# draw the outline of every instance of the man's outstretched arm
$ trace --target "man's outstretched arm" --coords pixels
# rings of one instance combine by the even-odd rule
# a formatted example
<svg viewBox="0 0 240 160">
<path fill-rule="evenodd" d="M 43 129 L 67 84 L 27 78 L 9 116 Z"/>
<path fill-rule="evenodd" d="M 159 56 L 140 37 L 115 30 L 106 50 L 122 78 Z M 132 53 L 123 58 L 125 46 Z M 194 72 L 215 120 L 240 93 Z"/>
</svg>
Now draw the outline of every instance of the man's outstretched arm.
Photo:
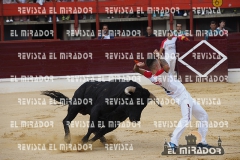
<svg viewBox="0 0 240 160">
<path fill-rule="evenodd" d="M 135 72 L 137 72 L 143 75 L 145 74 L 143 73 L 147 70 L 144 69 L 141 69 L 137 64 L 135 64 L 133 70 Z M 140 64 L 143 68 L 144 64 L 144 63 L 140 62 Z"/>
<path fill-rule="evenodd" d="M 162 55 L 162 51 L 161 49 L 160 54 L 157 50 L 153 50 L 155 51 L 153 52 L 156 58 L 158 59 L 162 69 L 164 69 L 164 71 L 168 73 L 170 69 L 169 65 L 166 61 Z"/>
<path fill-rule="evenodd" d="M 164 71 L 168 73 L 170 69 L 169 65 L 163 57 L 161 57 L 158 59 L 159 61 L 162 69 L 163 67 Z"/>
</svg>

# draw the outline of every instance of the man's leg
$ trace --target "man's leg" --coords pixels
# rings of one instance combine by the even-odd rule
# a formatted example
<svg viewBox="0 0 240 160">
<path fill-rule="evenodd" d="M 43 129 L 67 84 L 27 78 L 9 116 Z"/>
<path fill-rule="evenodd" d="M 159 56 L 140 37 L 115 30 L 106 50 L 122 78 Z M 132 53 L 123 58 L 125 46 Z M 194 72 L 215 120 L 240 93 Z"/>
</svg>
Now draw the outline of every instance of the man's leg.
<svg viewBox="0 0 240 160">
<path fill-rule="evenodd" d="M 177 57 L 171 57 L 170 64 L 170 72 L 173 76 L 175 72 L 176 58 Z M 174 56 L 175 56 L 175 55 L 174 54 Z"/>
<path fill-rule="evenodd" d="M 198 123 L 199 127 L 198 125 L 198 131 L 201 136 L 201 143 L 203 144 L 207 144 L 206 137 L 206 136 L 208 129 L 208 115 L 204 109 L 203 109 L 201 105 L 200 105 L 193 99 L 192 98 L 193 104 L 192 113 L 195 118 L 199 121 Z"/>
<path fill-rule="evenodd" d="M 179 100 L 181 109 L 182 117 L 174 131 L 171 138 L 171 143 L 174 143 L 177 147 L 178 145 L 178 141 L 181 135 L 185 129 L 185 128 L 189 123 L 191 121 L 192 113 L 192 103 L 193 102 L 189 101 L 189 98 L 186 92 L 185 92 L 181 95 L 180 99 L 178 99 L 175 101 Z"/>
</svg>

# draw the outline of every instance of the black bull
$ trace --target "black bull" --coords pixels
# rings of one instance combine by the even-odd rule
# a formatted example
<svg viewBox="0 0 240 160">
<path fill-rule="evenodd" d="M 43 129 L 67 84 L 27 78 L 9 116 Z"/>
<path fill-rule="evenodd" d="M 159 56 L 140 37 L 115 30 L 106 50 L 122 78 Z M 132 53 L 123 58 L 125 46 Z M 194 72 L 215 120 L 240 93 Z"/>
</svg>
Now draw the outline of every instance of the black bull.
<svg viewBox="0 0 240 160">
<path fill-rule="evenodd" d="M 126 82 L 121 82 L 118 80 L 115 81 L 97 82 L 98 81 L 86 82 L 83 84 L 76 90 L 72 99 L 71 100 L 60 92 L 50 91 L 43 91 L 42 94 L 48 96 L 65 105 L 69 105 L 68 109 L 68 113 L 63 122 L 65 132 L 65 136 L 64 138 L 65 142 L 70 143 L 71 139 L 70 133 L 69 126 L 71 122 L 76 116 L 79 112 L 84 115 L 89 114 L 90 116 L 89 126 L 87 134 L 83 137 L 82 142 L 87 143 L 90 135 L 93 133 L 96 135 L 90 140 L 91 143 L 99 139 L 103 143 L 107 142 L 104 136 L 107 133 L 112 131 L 118 127 L 119 123 L 115 123 L 117 124 L 110 127 L 109 122 L 121 122 L 129 117 L 131 122 L 136 122 L 140 121 L 142 111 L 146 106 L 149 101 L 153 99 L 160 106 L 161 106 L 154 95 L 150 93 L 147 89 L 142 88 L 142 86 L 135 82 L 131 81 Z M 100 121 L 103 126 L 99 126 L 99 121 Z"/>
</svg>

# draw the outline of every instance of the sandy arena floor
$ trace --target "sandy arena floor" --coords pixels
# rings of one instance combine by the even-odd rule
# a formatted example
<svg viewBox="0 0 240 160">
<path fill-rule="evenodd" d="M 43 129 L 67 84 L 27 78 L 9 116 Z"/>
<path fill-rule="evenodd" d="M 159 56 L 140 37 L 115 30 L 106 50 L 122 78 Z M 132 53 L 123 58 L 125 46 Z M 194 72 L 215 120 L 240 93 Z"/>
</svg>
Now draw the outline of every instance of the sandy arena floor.
<svg viewBox="0 0 240 160">
<path fill-rule="evenodd" d="M 240 100 L 240 84 L 216 83 L 192 83 L 185 85 L 187 89 L 194 98 L 209 98 L 213 100 L 216 105 L 209 105 L 201 103 L 209 115 L 209 121 L 225 122 L 223 127 L 210 128 L 207 137 L 208 143 L 212 145 L 217 145 L 218 136 L 220 136 L 222 141 L 222 145 L 225 151 L 225 155 L 211 156 L 199 156 L 171 155 L 172 156 L 161 155 L 165 139 L 170 140 L 169 136 L 173 131 L 175 127 L 156 127 L 153 121 L 177 121 L 181 118 L 180 109 L 176 104 L 163 104 L 163 109 L 154 104 L 150 104 L 143 110 L 141 118 L 141 127 L 118 128 L 114 131 L 106 135 L 108 143 L 119 144 L 127 144 L 132 145 L 133 150 L 108 150 L 98 141 L 93 144 L 93 150 L 83 151 L 61 151 L 59 146 L 64 143 L 63 139 L 64 133 L 62 122 L 67 113 L 67 106 L 54 110 L 58 107 L 50 105 L 47 101 L 47 105 L 20 105 L 17 98 L 42 98 L 48 99 L 48 97 L 40 95 L 40 92 L 15 93 L 7 94 L 0 94 L 0 129 L 0 160 L 13 160 L 42 159 L 46 160 L 75 159 L 99 160 L 108 159 L 128 159 L 132 160 L 141 159 L 147 159 L 151 160 L 156 159 L 219 159 L 240 159 L 240 108 L 239 104 Z M 73 128 L 70 128 L 72 136 L 72 143 L 78 143 L 87 132 L 87 128 L 83 126 L 79 127 L 76 123 Z M 21 127 L 21 121 L 32 121 L 36 122 L 43 121 L 53 121 L 53 126 L 39 128 L 25 127 Z M 160 89 L 153 85 L 149 86 L 144 86 L 158 97 L 165 99 L 170 99 L 161 88 Z M 179 143 L 183 145 L 186 144 L 185 136 L 192 131 L 197 131 L 195 124 L 196 119 L 193 118 L 191 126 L 187 128 L 181 137 Z M 40 149 L 44 149 L 43 146 L 46 145 L 46 150 L 28 150 L 26 146 L 24 151 L 24 144 L 33 145 L 31 146 L 40 144 Z M 75 119 L 76 122 L 83 121 L 85 122 L 89 120 L 89 116 L 83 116 L 79 114 Z M 74 90 L 58 90 L 67 96 L 72 97 Z M 54 143 L 57 150 L 50 150 Z M 19 127 L 14 127 L 14 122 Z M 128 120 L 124 123 L 127 124 Z"/>
</svg>

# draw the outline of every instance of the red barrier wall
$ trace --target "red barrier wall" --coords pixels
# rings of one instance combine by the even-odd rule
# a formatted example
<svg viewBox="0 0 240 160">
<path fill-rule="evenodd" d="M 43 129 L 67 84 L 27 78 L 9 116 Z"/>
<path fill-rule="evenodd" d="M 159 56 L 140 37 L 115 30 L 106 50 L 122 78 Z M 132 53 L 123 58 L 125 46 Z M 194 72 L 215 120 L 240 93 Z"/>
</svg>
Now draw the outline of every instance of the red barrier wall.
<svg viewBox="0 0 240 160">
<path fill-rule="evenodd" d="M 227 46 L 228 58 L 228 68 L 240 68 L 240 33 L 235 33 L 228 36 Z"/>
<path fill-rule="evenodd" d="M 1 66 L 0 71 L 0 78 L 10 78 L 12 74 L 20 77 L 23 75 L 30 75 L 34 76 L 43 75 L 41 76 L 50 75 L 56 76 L 75 75 L 97 74 L 120 73 L 131 73 L 134 64 L 132 59 L 139 59 L 142 61 L 140 57 L 137 58 L 137 52 L 142 53 L 143 57 L 146 58 L 148 52 L 151 52 L 155 49 L 159 49 L 161 41 L 165 38 L 162 37 L 158 37 L 154 38 L 133 38 L 106 40 L 92 40 L 70 41 L 56 41 L 34 42 L 8 42 L 0 43 L 0 62 Z M 240 37 L 238 41 L 220 40 L 210 40 L 209 42 L 220 51 L 229 57 L 226 61 L 214 70 L 208 75 L 227 75 L 228 62 L 231 62 L 231 67 L 236 68 L 240 68 L 239 58 L 239 54 L 236 56 L 239 47 L 235 46 L 239 43 Z M 204 73 L 208 69 L 214 65 L 220 60 L 197 60 L 193 61 L 190 55 L 186 59 L 190 65 Z M 60 59 L 60 52 L 69 52 L 92 53 L 92 59 L 88 55 L 88 58 L 75 60 L 71 59 Z M 47 59 L 20 59 L 18 53 L 23 53 L 28 52 L 45 53 Z M 199 42 L 193 41 L 191 42 L 178 42 L 177 47 L 177 51 L 182 55 Z M 179 66 L 179 74 L 183 77 L 186 75 L 192 75 L 192 80 L 196 74 L 178 62 Z M 107 59 L 106 53 L 111 53 L 115 53 L 115 55 L 128 52 L 128 54 L 132 53 L 133 57 L 128 56 L 127 60 L 125 55 L 122 59 Z M 213 52 L 210 48 L 203 45 L 196 51 L 203 52 Z M 49 59 L 49 52 L 55 52 L 56 59 Z M 229 52 L 229 46 L 234 46 L 236 47 Z M 228 56 L 235 53 L 235 57 Z M 185 79 L 183 82 L 187 82 Z"/>
<path fill-rule="evenodd" d="M 188 68 L 187 66 L 183 64 L 179 61 L 178 64 L 179 75 L 183 82 L 187 83 L 188 82 L 225 82 L 227 81 L 228 69 L 228 59 L 227 59 L 222 63 L 218 65 L 216 69 L 215 69 L 204 77 L 202 77 L 194 72 L 194 69 L 203 75 L 207 72 L 222 59 L 223 59 L 216 51 L 211 48 L 212 46 L 222 53 L 226 56 L 227 56 L 227 44 L 226 46 L 227 40 L 225 39 L 217 39 L 213 40 L 209 40 L 210 47 L 205 43 L 202 44 L 187 55 L 183 60 L 185 62 L 190 66 L 193 68 Z M 199 43 L 201 42 L 197 41 L 192 41 L 190 42 L 178 42 L 178 46 L 177 50 L 180 55 L 179 57 L 184 56 L 182 55 L 187 54 L 188 51 Z"/>
</svg>

